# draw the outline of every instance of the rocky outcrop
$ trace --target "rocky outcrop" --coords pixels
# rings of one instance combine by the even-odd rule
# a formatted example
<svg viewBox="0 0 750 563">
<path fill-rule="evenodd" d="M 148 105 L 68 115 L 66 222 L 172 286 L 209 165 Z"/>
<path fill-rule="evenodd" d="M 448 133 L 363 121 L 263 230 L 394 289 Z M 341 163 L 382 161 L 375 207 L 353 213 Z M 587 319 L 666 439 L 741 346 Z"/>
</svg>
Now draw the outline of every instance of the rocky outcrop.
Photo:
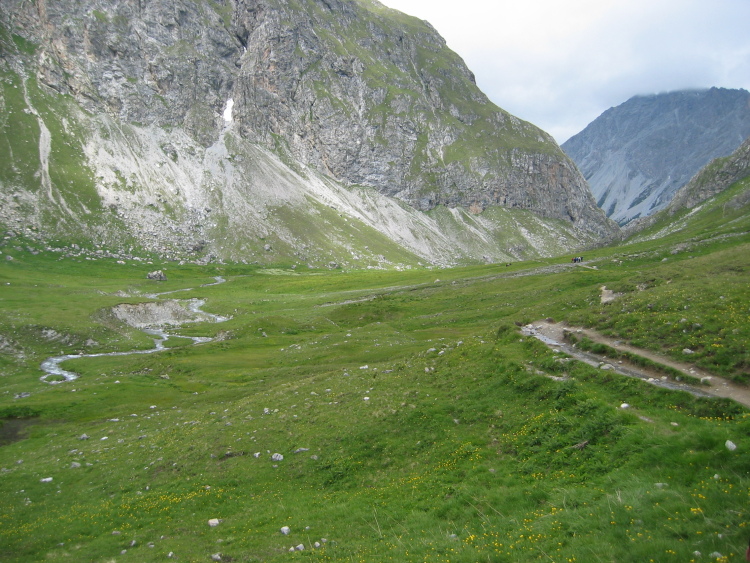
<svg viewBox="0 0 750 563">
<path fill-rule="evenodd" d="M 151 238 L 165 240 L 164 247 L 200 248 L 216 254 L 216 236 L 209 226 L 234 222 L 222 204 L 244 198 L 250 215 L 266 216 L 265 191 L 252 180 L 266 175 L 270 154 L 289 169 L 274 176 L 287 185 L 329 179 L 344 187 L 368 188 L 424 212 L 447 206 L 478 216 L 488 209 L 527 210 L 580 234 L 580 242 L 614 237 L 618 230 L 597 208 L 578 169 L 546 133 L 494 106 L 476 86 L 472 73 L 430 25 L 369 0 L 222 0 L 208 3 L 195 0 L 86 0 L 78 2 L 0 0 L 0 22 L 8 49 L 8 66 L 33 99 L 32 75 L 44 93 L 68 94 L 87 113 L 78 115 L 81 151 L 103 204 L 124 224 L 165 225 Z M 58 203 L 70 199 L 53 191 L 71 189 L 50 179 L 48 191 Z M 253 219 L 253 237 L 278 228 Z M 42 127 L 47 121 L 41 109 L 29 109 Z M 304 191 L 319 193 L 321 189 L 306 184 Z M 48 127 L 53 146 L 56 131 Z M 251 202 L 259 191 L 260 206 Z"/>
<path fill-rule="evenodd" d="M 712 89 L 699 91 L 684 91 L 648 96 L 637 96 L 620 105 L 605 112 L 581 132 L 564 143 L 562 147 L 574 160 L 588 181 L 599 206 L 613 219 L 622 225 L 636 218 L 648 216 L 667 206 L 675 192 L 689 181 L 696 172 L 715 158 L 730 155 L 750 134 L 750 94 L 746 90 Z"/>
<path fill-rule="evenodd" d="M 728 157 L 717 159 L 704 168 L 676 193 L 666 210 L 668 214 L 673 215 L 682 209 L 690 209 L 723 191 L 736 182 L 750 176 L 750 137 L 748 137 L 736 151 Z"/>
</svg>

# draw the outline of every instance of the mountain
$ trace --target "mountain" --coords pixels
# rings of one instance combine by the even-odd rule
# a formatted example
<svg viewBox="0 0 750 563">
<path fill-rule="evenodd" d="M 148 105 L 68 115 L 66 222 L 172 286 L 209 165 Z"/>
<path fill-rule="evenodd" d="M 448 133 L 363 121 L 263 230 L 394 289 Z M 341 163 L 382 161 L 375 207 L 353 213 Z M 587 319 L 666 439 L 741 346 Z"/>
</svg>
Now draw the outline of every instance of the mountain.
<svg viewBox="0 0 750 563">
<path fill-rule="evenodd" d="M 588 181 L 595 198 L 607 215 L 622 225 L 636 218 L 648 216 L 665 207 L 678 189 L 687 183 L 698 170 L 715 158 L 730 155 L 750 134 L 750 93 L 744 90 L 712 88 L 708 90 L 683 91 L 647 96 L 637 96 L 620 105 L 606 111 L 583 130 L 561 145 L 563 149 L 574 160 Z"/>
<path fill-rule="evenodd" d="M 579 171 L 548 134 L 493 105 L 476 86 L 472 73 L 430 25 L 369 0 L 45 1 L 0 0 L 0 69 L 3 122 L 0 131 L 0 220 L 7 228 L 61 244 L 84 243 L 96 248 L 146 249 L 174 259 L 252 261 L 381 266 L 496 261 L 555 254 L 617 236 L 618 230 L 597 208 Z"/>
<path fill-rule="evenodd" d="M 663 210 L 651 216 L 635 220 L 628 224 L 624 230 L 630 237 L 629 243 L 664 237 L 679 232 L 682 239 L 687 238 L 685 234 L 694 231 L 702 233 L 702 238 L 713 238 L 719 236 L 745 234 L 750 228 L 750 136 L 734 153 L 727 157 L 717 158 L 702 169 L 684 186 L 677 191 L 668 206 Z"/>
</svg>

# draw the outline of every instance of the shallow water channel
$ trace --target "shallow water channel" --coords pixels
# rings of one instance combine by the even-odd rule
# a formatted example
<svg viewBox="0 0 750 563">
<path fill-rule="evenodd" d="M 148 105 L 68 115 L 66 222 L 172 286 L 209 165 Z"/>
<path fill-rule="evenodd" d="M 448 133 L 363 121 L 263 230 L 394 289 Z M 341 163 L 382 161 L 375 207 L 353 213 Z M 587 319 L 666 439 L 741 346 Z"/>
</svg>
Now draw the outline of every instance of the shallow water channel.
<svg viewBox="0 0 750 563">
<path fill-rule="evenodd" d="M 536 338 L 554 350 L 557 350 L 594 367 L 600 368 L 604 365 L 609 367 L 605 368 L 625 376 L 638 378 L 654 385 L 668 389 L 685 391 L 699 397 L 710 397 L 715 396 L 692 385 L 675 381 L 664 376 L 660 376 L 644 368 L 630 364 L 626 365 L 621 362 L 604 361 L 605 359 L 595 354 L 581 350 L 568 343 L 558 341 L 544 334 L 533 325 L 526 325 L 521 330 L 524 335 Z"/>
<path fill-rule="evenodd" d="M 136 327 L 153 338 L 154 348 L 145 350 L 141 350 L 87 354 L 70 354 L 50 357 L 42 362 L 40 368 L 46 373 L 39 379 L 51 384 L 56 384 L 77 379 L 79 374 L 61 368 L 61 364 L 67 360 L 109 356 L 121 356 L 141 354 L 152 354 L 166 349 L 164 343 L 171 337 L 176 337 L 190 339 L 195 344 L 210 342 L 215 339 L 208 337 L 198 337 L 170 334 L 166 329 L 159 326 L 146 326 L 126 321 L 126 323 Z M 200 310 L 206 300 L 192 299 L 187 302 L 187 310 L 195 316 L 192 322 L 210 320 L 217 323 L 227 321 L 230 317 L 223 317 Z M 166 292 L 145 295 L 149 298 L 156 299 L 162 296 L 184 291 L 191 291 L 193 287 Z M 201 285 L 201 287 L 205 287 L 225 283 L 225 279 L 219 276 L 214 283 Z M 54 379 L 47 381 L 50 376 L 58 376 Z M 191 322 L 185 320 L 181 322 Z"/>
</svg>

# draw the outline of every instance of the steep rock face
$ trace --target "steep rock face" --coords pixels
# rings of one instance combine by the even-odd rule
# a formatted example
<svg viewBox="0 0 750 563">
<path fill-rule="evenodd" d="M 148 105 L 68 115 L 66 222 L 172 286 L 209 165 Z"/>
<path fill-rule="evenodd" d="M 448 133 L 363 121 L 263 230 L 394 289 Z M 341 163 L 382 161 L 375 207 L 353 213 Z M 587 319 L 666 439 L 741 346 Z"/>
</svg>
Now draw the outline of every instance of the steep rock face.
<svg viewBox="0 0 750 563">
<path fill-rule="evenodd" d="M 101 235 L 116 222 L 138 240 L 162 240 L 170 248 L 212 247 L 212 252 L 235 258 L 252 245 L 238 239 L 243 235 L 262 238 L 273 232 L 292 250 L 300 241 L 276 210 L 293 208 L 295 217 L 316 215 L 318 204 L 337 208 L 423 257 L 435 254 L 437 262 L 460 259 L 459 253 L 499 258 L 519 255 L 497 241 L 515 238 L 483 218 L 483 234 L 462 249 L 440 231 L 446 224 L 412 213 L 446 207 L 463 210 L 451 216 L 467 229 L 469 212 L 476 215 L 495 206 L 532 212 L 538 217 L 559 223 L 559 242 L 583 244 L 613 236 L 618 230 L 596 207 L 580 173 L 547 134 L 497 108 L 476 88 L 470 71 L 426 22 L 418 21 L 370 0 L 117 0 L 66 2 L 0 0 L 0 43 L 4 42 L 2 67 L 8 87 L 25 92 L 12 121 L 41 131 L 29 141 L 39 146 L 39 169 L 48 171 L 47 202 L 17 172 L 5 184 L 5 199 L 27 202 L 15 209 L 34 209 L 37 224 L 56 212 L 66 216 L 59 223 L 89 222 L 93 212 Z M 76 182 L 54 179 L 73 167 L 55 160 L 66 145 L 78 163 L 88 194 L 85 206 L 78 194 L 69 195 Z M 389 226 L 406 214 L 417 227 L 418 237 Z M 345 194 L 355 186 L 377 190 L 378 196 Z M 411 205 L 412 211 L 385 203 L 393 197 Z M 390 208 L 395 215 L 384 218 L 371 205 Z M 551 251 L 525 242 L 520 247 L 545 254 Z M 22 223 L 22 215 L 7 212 L 4 221 Z M 219 240 L 235 240 L 235 251 L 224 250 Z M 441 243 L 455 248 L 437 250 Z M 9 101 L 16 93 L 6 89 Z"/>
<path fill-rule="evenodd" d="M 637 96 L 620 105 L 605 112 L 581 132 L 564 143 L 562 147 L 574 160 L 588 181 L 599 206 L 613 219 L 622 225 L 638 217 L 648 216 L 665 207 L 678 188 L 686 184 L 699 169 L 715 158 L 731 154 L 750 133 L 750 95 L 747 91 L 712 88 L 704 91 L 685 91 L 649 96 Z"/>
</svg>

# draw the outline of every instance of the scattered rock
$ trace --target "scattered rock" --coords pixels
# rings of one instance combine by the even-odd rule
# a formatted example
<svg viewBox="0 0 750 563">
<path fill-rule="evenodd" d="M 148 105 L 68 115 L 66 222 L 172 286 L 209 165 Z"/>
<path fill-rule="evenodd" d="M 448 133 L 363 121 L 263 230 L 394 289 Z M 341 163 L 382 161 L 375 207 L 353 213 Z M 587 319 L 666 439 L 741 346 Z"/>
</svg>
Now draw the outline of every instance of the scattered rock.
<svg viewBox="0 0 750 563">
<path fill-rule="evenodd" d="M 627 403 L 622 403 L 620 406 L 621 409 L 626 409 L 630 408 L 630 405 Z"/>
<path fill-rule="evenodd" d="M 219 562 L 222 561 L 222 556 L 220 553 L 216 553 L 211 555 L 211 560 Z"/>
<path fill-rule="evenodd" d="M 274 453 L 272 456 L 272 460 L 275 461 L 281 461 L 285 458 L 284 457 L 282 454 L 278 453 Z"/>
<path fill-rule="evenodd" d="M 48 477 L 40 479 L 40 482 L 52 482 L 53 480 L 53 478 L 51 477 Z"/>
<path fill-rule="evenodd" d="M 208 525 L 211 527 L 215 527 L 219 525 L 223 520 L 221 519 L 213 518 L 208 520 Z"/>
<path fill-rule="evenodd" d="M 726 448 L 730 451 L 735 451 L 737 448 L 736 444 L 730 440 L 727 440 L 725 443 Z"/>
<path fill-rule="evenodd" d="M 70 467 L 73 468 L 80 468 L 81 466 L 82 465 L 78 462 L 74 462 L 76 461 L 72 462 Z"/>
<path fill-rule="evenodd" d="M 682 353 L 688 355 L 696 353 L 692 350 L 688 348 L 684 348 L 682 351 Z"/>
<path fill-rule="evenodd" d="M 85 433 L 78 437 L 79 440 L 85 440 L 89 439 L 89 436 Z"/>
<path fill-rule="evenodd" d="M 305 547 L 304 548 L 304 544 L 300 544 L 295 547 L 295 549 L 298 551 L 304 551 Z"/>
<path fill-rule="evenodd" d="M 283 526 L 280 530 L 280 532 L 284 535 L 288 535 L 290 532 L 290 528 L 287 526 Z"/>
<path fill-rule="evenodd" d="M 150 272 L 149 272 L 146 277 L 147 279 L 151 280 L 162 281 L 166 281 L 167 277 L 166 276 L 162 270 L 158 270 Z"/>
</svg>

